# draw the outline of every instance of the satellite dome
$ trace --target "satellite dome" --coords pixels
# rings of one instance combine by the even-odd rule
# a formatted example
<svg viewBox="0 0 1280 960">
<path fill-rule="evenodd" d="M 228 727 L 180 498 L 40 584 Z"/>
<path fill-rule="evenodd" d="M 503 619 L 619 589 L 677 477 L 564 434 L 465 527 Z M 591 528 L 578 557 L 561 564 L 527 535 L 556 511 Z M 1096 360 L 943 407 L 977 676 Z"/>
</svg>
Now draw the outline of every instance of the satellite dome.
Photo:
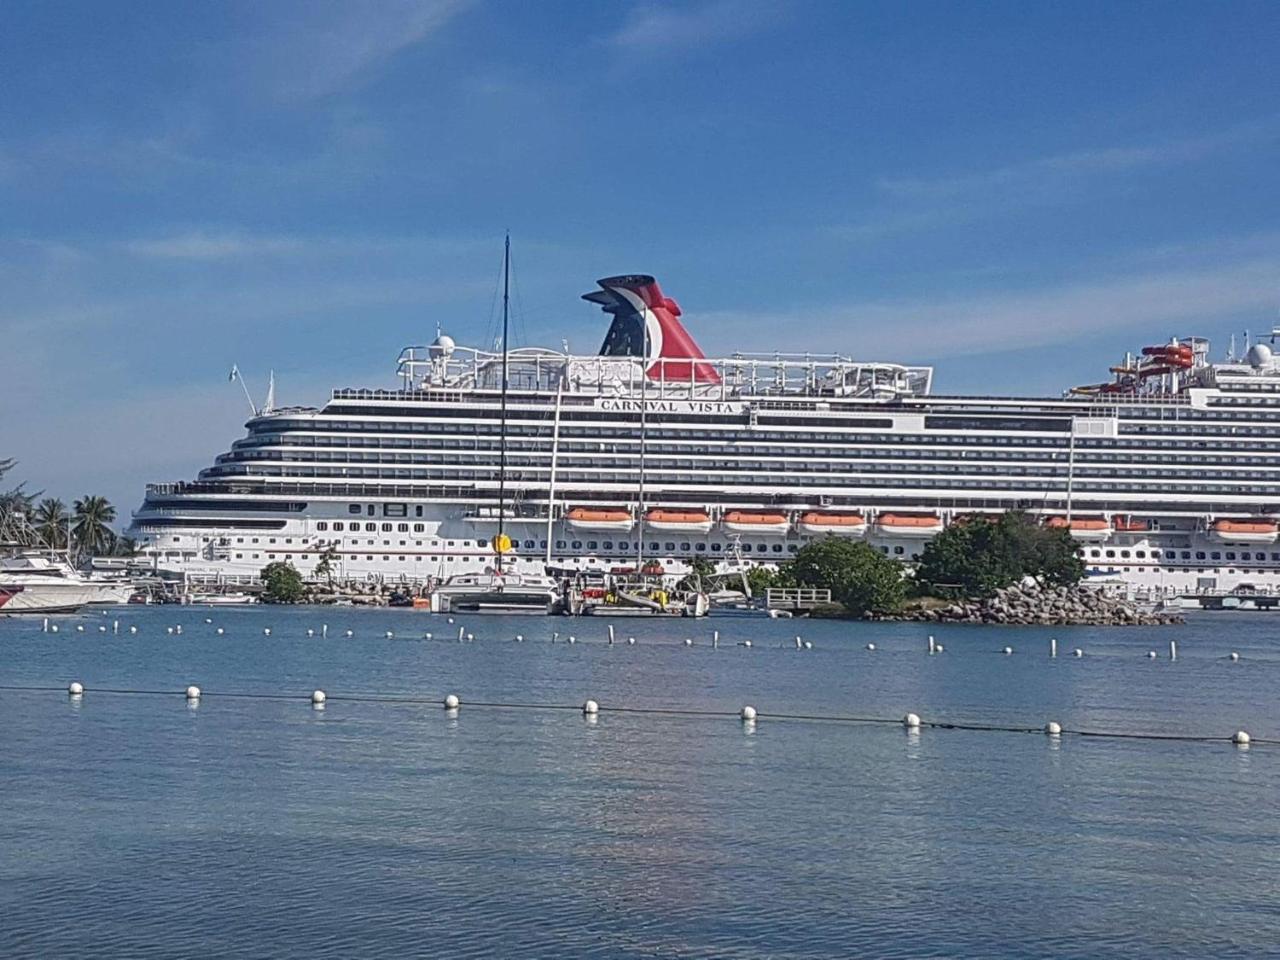
<svg viewBox="0 0 1280 960">
<path fill-rule="evenodd" d="M 440 333 L 430 346 L 430 354 L 433 358 L 448 357 L 453 353 L 456 345 L 452 337 Z"/>
<path fill-rule="evenodd" d="M 1269 366 L 1272 362 L 1273 357 L 1272 350 L 1267 345 L 1259 343 L 1251 346 L 1247 354 L 1247 360 L 1250 365 L 1257 368 Z"/>
</svg>

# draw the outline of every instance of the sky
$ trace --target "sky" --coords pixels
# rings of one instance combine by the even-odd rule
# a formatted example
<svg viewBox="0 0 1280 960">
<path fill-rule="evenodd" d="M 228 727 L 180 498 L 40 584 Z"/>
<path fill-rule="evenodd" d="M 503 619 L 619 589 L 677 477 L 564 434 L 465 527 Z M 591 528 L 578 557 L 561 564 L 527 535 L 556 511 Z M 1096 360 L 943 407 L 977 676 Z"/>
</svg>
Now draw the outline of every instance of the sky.
<svg viewBox="0 0 1280 960">
<path fill-rule="evenodd" d="M 578 298 L 601 277 L 627 272 L 655 273 L 708 356 L 743 350 L 809 350 L 936 366 L 935 393 L 1057 394 L 1074 383 L 1098 381 L 1123 352 L 1176 335 L 1209 335 L 1219 356 L 1232 333 L 1266 335 L 1280 316 L 1280 8 L 1276 3 L 797 2 L 493 2 L 462 0 L 76 3 L 8 0 L 0 45 L 0 454 L 21 461 L 8 478 L 65 498 L 104 493 L 127 519 L 148 482 L 191 478 L 240 435 L 250 406 L 227 372 L 236 363 L 260 401 L 274 369 L 279 403 L 322 404 L 336 386 L 393 386 L 398 350 L 445 330 L 461 342 L 491 346 L 503 232 L 511 231 L 515 277 L 513 342 L 596 351 L 608 319 Z"/>
</svg>

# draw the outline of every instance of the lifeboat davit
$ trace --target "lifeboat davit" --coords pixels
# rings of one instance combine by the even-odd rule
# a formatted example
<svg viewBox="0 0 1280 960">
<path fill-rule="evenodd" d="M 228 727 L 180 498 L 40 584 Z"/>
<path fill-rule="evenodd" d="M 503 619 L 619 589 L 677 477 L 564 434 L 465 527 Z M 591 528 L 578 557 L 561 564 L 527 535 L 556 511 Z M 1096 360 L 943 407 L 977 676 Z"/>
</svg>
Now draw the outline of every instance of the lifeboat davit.
<svg viewBox="0 0 1280 960">
<path fill-rule="evenodd" d="M 945 525 L 939 516 L 932 514 L 903 514 L 885 513 L 876 518 L 876 528 L 881 535 L 900 538 L 929 538 L 941 533 Z"/>
<path fill-rule="evenodd" d="M 726 531 L 739 534 L 784 536 L 790 529 L 790 522 L 784 513 L 771 511 L 765 512 L 731 510 L 723 515 L 722 524 Z"/>
<path fill-rule="evenodd" d="M 1269 520 L 1233 520 L 1224 519 L 1213 522 L 1210 529 L 1210 535 L 1213 539 L 1224 543 L 1235 544 L 1272 543 L 1276 541 L 1278 530 L 1277 523 Z"/>
<path fill-rule="evenodd" d="M 866 518 L 856 513 L 825 513 L 817 511 L 804 513 L 798 521 L 799 530 L 814 535 L 830 534 L 848 537 L 859 537 L 865 534 L 867 526 Z"/>
<path fill-rule="evenodd" d="M 1056 516 L 1048 519 L 1046 526 L 1057 529 L 1066 529 L 1073 538 L 1084 541 L 1100 541 L 1108 539 L 1113 534 L 1113 528 L 1109 520 L 1098 518 L 1073 518 L 1069 520 L 1064 517 Z"/>
<path fill-rule="evenodd" d="M 657 508 L 647 512 L 645 519 L 646 526 L 657 531 L 706 534 L 712 529 L 713 521 L 707 512 L 700 510 L 682 510 Z"/>
<path fill-rule="evenodd" d="M 581 531 L 604 532 L 625 532 L 631 530 L 635 521 L 627 510 L 619 509 L 575 507 L 569 510 L 565 517 L 570 527 Z"/>
</svg>

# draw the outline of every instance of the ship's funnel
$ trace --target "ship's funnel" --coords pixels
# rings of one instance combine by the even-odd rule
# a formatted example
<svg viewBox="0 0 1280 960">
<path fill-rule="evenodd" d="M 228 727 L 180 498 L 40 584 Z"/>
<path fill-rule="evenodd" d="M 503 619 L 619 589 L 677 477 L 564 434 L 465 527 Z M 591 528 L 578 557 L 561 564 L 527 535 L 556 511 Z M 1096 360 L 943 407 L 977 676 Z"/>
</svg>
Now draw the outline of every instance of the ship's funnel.
<svg viewBox="0 0 1280 960">
<path fill-rule="evenodd" d="M 601 356 L 629 356 L 642 357 L 654 361 L 645 368 L 649 378 L 702 383 L 719 383 L 720 377 L 710 363 L 702 362 L 704 355 L 679 320 L 682 311 L 675 301 L 664 295 L 654 277 L 647 275 L 624 275 L 598 280 L 601 289 L 584 295 L 583 299 L 598 304 L 614 318 L 600 351 Z"/>
</svg>

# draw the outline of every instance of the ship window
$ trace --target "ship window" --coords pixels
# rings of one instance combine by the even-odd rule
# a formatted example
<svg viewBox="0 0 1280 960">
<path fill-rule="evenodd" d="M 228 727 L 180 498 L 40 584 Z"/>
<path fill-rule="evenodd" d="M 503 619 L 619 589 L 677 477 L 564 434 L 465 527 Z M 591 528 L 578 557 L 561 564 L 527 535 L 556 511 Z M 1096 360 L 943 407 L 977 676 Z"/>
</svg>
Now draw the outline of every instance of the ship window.
<svg viewBox="0 0 1280 960">
<path fill-rule="evenodd" d="M 423 517 L 423 509 L 422 505 L 415 505 L 415 517 Z"/>
<path fill-rule="evenodd" d="M 582 542 L 578 540 L 571 541 L 571 548 L 577 550 L 582 548 Z"/>
<path fill-rule="evenodd" d="M 328 528 L 328 523 L 321 521 L 316 524 L 317 531 L 326 531 Z"/>
<path fill-rule="evenodd" d="M 259 543 L 259 538 L 254 537 L 256 538 L 252 538 L 252 543 L 256 544 Z"/>
<path fill-rule="evenodd" d="M 407 517 L 407 505 L 403 503 L 388 503 L 383 505 L 383 513 L 384 517 Z"/>
<path fill-rule="evenodd" d="M 781 544 L 774 544 L 772 550 L 776 553 L 780 553 L 784 550 Z"/>
<path fill-rule="evenodd" d="M 1210 558 L 1215 561 L 1222 559 L 1221 558 L 1221 553 L 1218 551 L 1211 551 Z"/>
<path fill-rule="evenodd" d="M 392 529 L 392 524 L 388 523 L 384 523 L 380 525 L 383 532 L 390 532 Z M 373 529 L 372 525 L 370 525 L 370 529 Z"/>
<path fill-rule="evenodd" d="M 1130 551 L 1126 550 L 1122 550 L 1120 553 L 1121 558 L 1128 559 L 1130 556 Z"/>
<path fill-rule="evenodd" d="M 1104 555 L 1108 558 L 1115 558 L 1116 554 L 1114 550 L 1107 549 Z"/>
<path fill-rule="evenodd" d="M 563 540 L 556 540 L 555 543 L 555 548 L 561 550 L 565 549 L 567 545 L 567 542 Z"/>
<path fill-rule="evenodd" d="M 397 532 L 408 532 L 410 526 L 406 523 L 400 523 L 396 525 Z"/>
<path fill-rule="evenodd" d="M 1235 560 L 1236 556 L 1235 552 L 1226 552 L 1226 560 Z"/>
<path fill-rule="evenodd" d="M 682 542 L 680 545 L 680 550 L 683 552 L 690 552 L 692 546 L 687 542 Z"/>
<path fill-rule="evenodd" d="M 406 556 L 400 556 L 399 555 L 398 560 L 402 562 L 406 560 Z"/>
<path fill-rule="evenodd" d="M 274 560 L 276 556 L 274 553 L 268 553 L 266 558 Z"/>
<path fill-rule="evenodd" d="M 524 545 L 525 549 L 535 549 L 535 541 L 531 540 L 525 540 Z"/>
<path fill-rule="evenodd" d="M 654 553 L 660 549 L 660 544 L 655 541 L 649 543 L 649 550 Z"/>
<path fill-rule="evenodd" d="M 702 542 L 699 542 L 694 545 L 694 547 L 697 552 L 706 552 L 706 544 Z"/>
<path fill-rule="evenodd" d="M 375 505 L 370 503 L 367 507 L 367 516 L 375 516 Z"/>
<path fill-rule="evenodd" d="M 413 533 L 423 533 L 425 528 L 423 523 L 413 523 Z"/>
<path fill-rule="evenodd" d="M 797 553 L 799 548 L 797 544 L 791 543 L 793 544 L 788 544 L 788 552 L 793 553 Z"/>
<path fill-rule="evenodd" d="M 1089 552 L 1091 557 L 1097 558 L 1101 556 L 1101 551 L 1097 549 L 1093 549 Z"/>
<path fill-rule="evenodd" d="M 894 555 L 900 555 L 904 553 L 904 548 L 901 546 L 894 546 Z"/>
<path fill-rule="evenodd" d="M 361 513 L 361 508 L 359 504 L 350 504 L 348 508 L 349 514 L 355 514 L 357 515 Z"/>
<path fill-rule="evenodd" d="M 665 550 L 669 552 L 674 551 L 676 548 L 674 542 L 665 542 Z"/>
<path fill-rule="evenodd" d="M 741 551 L 748 553 L 752 552 L 753 548 L 751 544 L 742 544 Z"/>
<path fill-rule="evenodd" d="M 618 541 L 618 550 L 625 551 L 630 549 L 630 545 L 629 541 Z"/>
<path fill-rule="evenodd" d="M 341 522 L 333 522 L 333 530 L 339 532 L 344 531 L 344 524 Z"/>
<path fill-rule="evenodd" d="M 587 543 L 587 548 L 591 550 L 596 550 L 598 547 L 598 541 L 593 540 L 589 540 Z"/>
<path fill-rule="evenodd" d="M 603 544 L 603 549 L 612 551 L 614 548 L 614 543 L 611 541 L 604 541 Z"/>
<path fill-rule="evenodd" d="M 241 559 L 243 558 L 243 554 L 241 553 L 236 553 L 235 555 L 236 559 Z"/>
<path fill-rule="evenodd" d="M 880 548 L 881 552 L 887 555 L 889 552 L 889 547 L 887 546 L 881 546 Z"/>
<path fill-rule="evenodd" d="M 719 543 L 712 543 L 711 546 L 711 552 L 721 552 L 723 546 Z"/>
<path fill-rule="evenodd" d="M 1181 556 L 1182 560 L 1187 560 L 1191 559 L 1191 555 L 1190 551 L 1182 551 Z"/>
</svg>

